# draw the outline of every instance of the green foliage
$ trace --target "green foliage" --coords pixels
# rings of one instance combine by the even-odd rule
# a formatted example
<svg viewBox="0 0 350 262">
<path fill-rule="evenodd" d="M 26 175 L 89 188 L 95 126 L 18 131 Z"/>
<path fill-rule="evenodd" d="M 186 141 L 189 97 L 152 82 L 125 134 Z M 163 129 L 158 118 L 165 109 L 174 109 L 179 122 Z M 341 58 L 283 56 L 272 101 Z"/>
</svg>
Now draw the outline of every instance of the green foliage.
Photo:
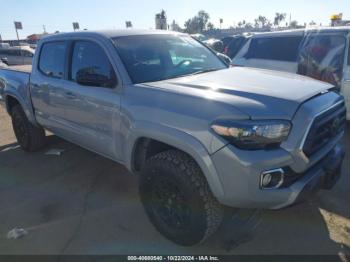
<svg viewBox="0 0 350 262">
<path fill-rule="evenodd" d="M 185 32 L 190 33 L 188 34 L 202 33 L 207 27 L 208 22 L 210 18 L 209 14 L 203 10 L 200 10 L 197 15 L 190 19 L 185 22 Z"/>
<path fill-rule="evenodd" d="M 281 22 L 285 20 L 286 18 L 286 13 L 278 13 L 278 12 L 275 14 L 274 23 L 275 26 L 279 26 Z"/>
</svg>

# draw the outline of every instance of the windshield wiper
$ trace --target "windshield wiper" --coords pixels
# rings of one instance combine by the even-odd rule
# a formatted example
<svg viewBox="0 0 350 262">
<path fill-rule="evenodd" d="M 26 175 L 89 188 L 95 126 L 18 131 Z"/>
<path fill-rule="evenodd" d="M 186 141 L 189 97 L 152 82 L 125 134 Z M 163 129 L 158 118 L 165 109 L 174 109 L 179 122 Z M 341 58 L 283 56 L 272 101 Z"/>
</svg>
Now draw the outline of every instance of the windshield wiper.
<svg viewBox="0 0 350 262">
<path fill-rule="evenodd" d="M 212 69 L 207 69 L 198 71 L 190 74 L 188 76 L 200 74 L 211 72 L 216 71 L 222 70 L 223 69 L 214 68 L 210 68 Z"/>
<path fill-rule="evenodd" d="M 170 76 L 163 78 L 159 79 L 155 79 L 151 81 L 146 81 L 149 82 L 155 82 L 167 80 L 172 79 L 184 77 L 189 76 L 191 76 L 204 73 L 216 71 L 222 70 L 223 69 L 214 68 L 210 68 L 212 69 L 207 69 L 198 71 L 193 73 L 180 75 Z"/>
</svg>

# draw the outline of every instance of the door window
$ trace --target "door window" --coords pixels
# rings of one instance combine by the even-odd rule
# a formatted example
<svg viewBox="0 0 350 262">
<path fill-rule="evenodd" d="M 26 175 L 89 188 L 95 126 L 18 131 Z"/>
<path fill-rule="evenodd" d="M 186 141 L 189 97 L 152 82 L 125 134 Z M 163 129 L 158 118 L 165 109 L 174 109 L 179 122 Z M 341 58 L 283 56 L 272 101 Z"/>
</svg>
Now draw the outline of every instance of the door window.
<svg viewBox="0 0 350 262">
<path fill-rule="evenodd" d="M 25 50 L 21 50 L 21 56 L 28 57 L 33 57 L 33 53 L 32 53 L 29 51 Z"/>
<path fill-rule="evenodd" d="M 297 56 L 299 48 L 302 38 L 301 36 L 287 36 L 285 37 L 265 37 L 253 38 L 251 42 L 250 46 L 245 58 L 250 59 L 261 59 L 281 61 L 292 62 L 297 62 Z"/>
<path fill-rule="evenodd" d="M 323 81 L 330 83 L 338 87 L 340 87 L 344 62 L 346 41 L 345 37 L 341 35 L 321 34 L 310 34 L 305 40 L 301 49 L 300 54 L 298 68 L 298 73 L 304 75 Z"/>
<path fill-rule="evenodd" d="M 64 68 L 66 52 L 66 43 L 64 42 L 50 42 L 44 44 L 41 49 L 40 59 L 39 64 L 39 70 L 44 74 L 51 77 L 58 78 L 63 78 L 64 72 Z"/>
<path fill-rule="evenodd" d="M 103 49 L 97 44 L 93 42 L 87 41 L 77 41 L 74 45 L 73 50 L 70 73 L 70 80 L 78 83 L 82 85 L 92 86 L 107 87 L 114 87 L 116 84 L 116 77 L 113 68 L 110 63 L 108 58 Z"/>
</svg>

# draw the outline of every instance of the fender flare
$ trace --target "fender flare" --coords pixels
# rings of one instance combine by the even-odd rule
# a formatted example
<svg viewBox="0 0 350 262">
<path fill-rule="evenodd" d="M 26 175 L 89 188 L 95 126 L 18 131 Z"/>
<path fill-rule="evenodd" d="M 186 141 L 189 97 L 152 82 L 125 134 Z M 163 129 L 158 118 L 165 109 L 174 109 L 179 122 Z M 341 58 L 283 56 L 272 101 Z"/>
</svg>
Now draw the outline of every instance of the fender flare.
<svg viewBox="0 0 350 262">
<path fill-rule="evenodd" d="M 21 97 L 15 94 L 15 93 L 8 90 L 6 90 L 6 92 L 4 94 L 4 99 L 6 107 L 8 114 L 11 114 L 9 106 L 8 99 L 10 97 L 17 100 L 19 104 L 20 104 L 26 115 L 28 119 L 32 124 L 37 125 L 37 124 L 36 120 L 34 116 L 33 109 L 29 106 L 27 104 Z"/>
<path fill-rule="evenodd" d="M 133 124 L 126 139 L 126 158 L 126 167 L 130 170 L 132 170 L 133 155 L 137 141 L 141 138 L 146 138 L 155 140 L 167 144 L 180 150 L 188 154 L 197 162 L 203 173 L 214 196 L 218 199 L 224 198 L 224 191 L 222 183 L 213 163 L 209 153 L 200 141 L 191 135 L 187 133 L 177 129 L 144 121 L 140 121 Z"/>
</svg>

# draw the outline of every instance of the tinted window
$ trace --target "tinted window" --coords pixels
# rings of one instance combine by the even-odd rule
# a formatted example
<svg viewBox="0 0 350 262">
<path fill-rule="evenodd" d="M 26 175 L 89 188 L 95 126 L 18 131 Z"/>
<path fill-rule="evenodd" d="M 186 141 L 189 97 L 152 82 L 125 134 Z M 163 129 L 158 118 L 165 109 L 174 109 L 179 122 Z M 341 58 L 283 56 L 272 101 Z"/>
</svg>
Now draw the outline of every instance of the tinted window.
<svg viewBox="0 0 350 262">
<path fill-rule="evenodd" d="M 204 72 L 209 70 L 211 71 L 225 69 L 227 68 L 223 62 L 212 52 L 202 44 L 188 36 L 164 35 L 146 35 L 144 36 L 128 36 L 116 38 L 114 40 L 118 52 L 131 78 L 134 83 L 139 83 L 157 81 L 179 77 L 191 74 Z"/>
<path fill-rule="evenodd" d="M 301 49 L 299 60 L 298 73 L 304 75 L 308 76 L 339 86 L 341 81 L 344 62 L 345 55 L 346 39 L 343 35 L 319 34 L 310 34 L 305 40 Z"/>
<path fill-rule="evenodd" d="M 249 50 L 245 58 L 262 59 L 282 61 L 296 62 L 298 54 L 299 46 L 303 37 L 299 36 L 291 37 L 280 37 L 260 38 L 256 38 L 252 39 Z"/>
<path fill-rule="evenodd" d="M 48 76 L 59 78 L 63 78 L 65 60 L 66 50 L 66 43 L 64 42 L 50 42 L 52 43 L 47 43 L 42 46 L 40 57 L 39 66 L 39 70 L 43 73 Z"/>
<path fill-rule="evenodd" d="M 25 50 L 21 50 L 21 56 L 28 57 L 33 57 L 33 53 L 29 52 L 31 51 Z"/>
<path fill-rule="evenodd" d="M 1 53 L 2 55 L 13 56 L 20 56 L 20 50 L 6 49 L 4 50 L 2 50 Z"/>
<path fill-rule="evenodd" d="M 224 47 L 228 46 L 230 43 L 234 38 L 232 37 L 226 37 L 220 40 L 223 42 Z"/>
<path fill-rule="evenodd" d="M 92 81 L 91 84 L 87 83 L 87 85 L 92 85 L 106 87 L 112 86 L 114 84 L 115 86 L 115 76 L 114 71 L 111 65 L 107 56 L 101 47 L 97 44 L 93 42 L 85 41 L 77 41 L 74 45 L 70 74 L 70 80 L 76 81 L 83 76 Z"/>
<path fill-rule="evenodd" d="M 225 54 L 229 56 L 232 60 L 234 58 L 244 45 L 248 40 L 248 38 L 244 37 L 239 37 L 234 39 L 233 39 L 225 49 Z"/>
</svg>

